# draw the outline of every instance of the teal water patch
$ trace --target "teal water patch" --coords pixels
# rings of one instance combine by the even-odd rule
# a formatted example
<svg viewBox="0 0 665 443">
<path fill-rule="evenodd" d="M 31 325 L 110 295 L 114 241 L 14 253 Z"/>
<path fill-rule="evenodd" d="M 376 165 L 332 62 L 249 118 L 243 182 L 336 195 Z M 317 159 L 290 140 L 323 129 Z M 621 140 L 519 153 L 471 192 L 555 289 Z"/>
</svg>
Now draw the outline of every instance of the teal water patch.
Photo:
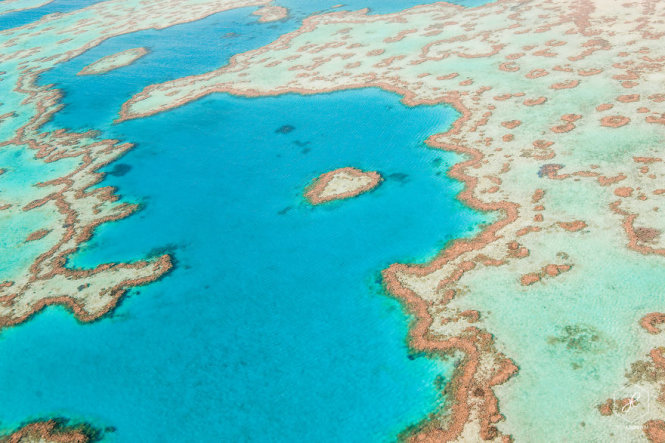
<svg viewBox="0 0 665 443">
<path fill-rule="evenodd" d="M 378 90 L 361 90 L 306 97 L 294 95 L 253 100 L 217 94 L 169 112 L 111 127 L 103 136 L 134 140 L 138 146 L 109 168 L 105 184 L 117 186 L 126 199 L 144 203 L 143 211 L 127 219 L 102 226 L 91 242 L 70 262 L 78 267 L 172 252 L 178 266 L 162 281 L 133 291 L 111 317 L 84 327 L 60 310 L 50 310 L 26 324 L 4 333 L 0 345 L 0 391 L 3 397 L 0 412 L 3 423 L 13 423 L 32 416 L 57 415 L 84 417 L 115 426 L 116 441 L 186 441 L 194 436 L 201 441 L 390 440 L 402 428 L 421 419 L 441 401 L 433 383 L 437 375 L 450 378 L 452 364 L 409 354 L 405 341 L 408 324 L 398 303 L 380 292 L 379 271 L 393 262 L 430 258 L 446 240 L 471 233 L 483 219 L 453 198 L 462 187 L 444 175 L 456 156 L 425 147 L 425 136 L 446 129 L 458 114 L 443 106 L 408 108 L 400 104 L 398 96 Z M 319 173 L 349 165 L 381 172 L 386 180 L 377 190 L 354 199 L 313 208 L 302 200 L 302 189 Z"/>
</svg>

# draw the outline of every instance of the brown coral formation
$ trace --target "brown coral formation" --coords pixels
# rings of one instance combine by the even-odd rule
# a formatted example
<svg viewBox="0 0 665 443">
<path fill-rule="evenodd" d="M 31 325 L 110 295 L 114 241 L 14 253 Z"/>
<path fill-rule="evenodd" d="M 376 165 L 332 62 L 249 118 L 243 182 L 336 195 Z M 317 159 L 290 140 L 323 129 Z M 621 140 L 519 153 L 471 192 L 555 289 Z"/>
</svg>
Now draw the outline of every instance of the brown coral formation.
<svg viewBox="0 0 665 443">
<path fill-rule="evenodd" d="M 584 221 L 578 220 L 574 221 L 568 222 L 559 222 L 557 223 L 559 226 L 567 231 L 571 232 L 575 232 L 583 229 L 587 227 L 587 225 Z"/>
<path fill-rule="evenodd" d="M 42 229 L 33 232 L 29 235 L 28 236 L 25 241 L 27 242 L 34 241 L 44 238 L 50 231 L 46 229 Z"/>
<path fill-rule="evenodd" d="M 344 167 L 323 174 L 316 178 L 312 184 L 306 188 L 305 196 L 311 204 L 316 205 L 335 200 L 347 199 L 369 191 L 377 187 L 383 179 L 379 173 L 372 171 L 364 171 L 350 167 Z"/>
<path fill-rule="evenodd" d="M 87 425 L 69 426 L 65 421 L 57 419 L 49 419 L 51 420 L 30 423 L 24 426 L 10 435 L 4 437 L 0 436 L 0 442 L 5 443 L 87 443 L 96 441 L 97 432 Z"/>
<path fill-rule="evenodd" d="M 538 272 L 534 272 L 522 275 L 520 279 L 521 286 L 527 286 L 531 285 L 540 281 L 545 277 L 555 277 L 564 272 L 569 271 L 573 266 L 565 264 L 559 265 L 553 264 L 549 264 L 541 268 Z"/>
<path fill-rule="evenodd" d="M 651 420 L 644 423 L 643 427 L 643 431 L 648 440 L 652 443 L 665 443 L 665 421 L 661 420 Z"/>
<path fill-rule="evenodd" d="M 606 127 L 617 128 L 625 125 L 630 122 L 630 118 L 624 116 L 617 115 L 613 116 L 606 116 L 601 119 L 601 125 Z"/>
<path fill-rule="evenodd" d="M 607 399 L 606 402 L 605 402 L 598 406 L 599 411 L 601 415 L 605 416 L 609 416 L 613 414 L 613 411 L 614 403 L 613 399 Z"/>
<path fill-rule="evenodd" d="M 641 319 L 640 324 L 645 330 L 651 334 L 658 334 L 662 331 L 656 326 L 665 323 L 665 313 L 660 313 L 654 312 L 646 315 Z"/>
</svg>

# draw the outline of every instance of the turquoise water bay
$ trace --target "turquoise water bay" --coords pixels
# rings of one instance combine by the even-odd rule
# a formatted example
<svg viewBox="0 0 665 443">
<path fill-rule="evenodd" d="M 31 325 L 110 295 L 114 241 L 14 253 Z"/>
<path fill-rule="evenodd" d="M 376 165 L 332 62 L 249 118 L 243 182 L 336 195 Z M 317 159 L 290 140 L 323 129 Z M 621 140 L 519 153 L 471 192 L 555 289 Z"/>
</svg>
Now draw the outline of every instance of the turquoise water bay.
<svg viewBox="0 0 665 443">
<path fill-rule="evenodd" d="M 96 323 L 81 325 L 63 308 L 49 308 L 27 323 L 0 334 L 0 430 L 13 428 L 26 419 L 57 415 L 115 428 L 105 433 L 109 441 L 386 441 L 436 408 L 443 400 L 435 388 L 436 377 L 450 378 L 454 363 L 411 353 L 405 342 L 409 320 L 399 304 L 381 291 L 380 271 L 393 262 L 423 262 L 437 253 L 449 239 L 474 233 L 487 218 L 464 207 L 454 198 L 462 186 L 444 175 L 457 156 L 428 148 L 422 143 L 430 134 L 446 130 L 459 114 L 445 106 L 407 108 L 395 94 L 369 89 L 313 96 L 290 95 L 253 99 L 217 94 L 160 115 L 113 125 L 120 104 L 149 84 L 218 68 L 233 54 L 260 46 L 293 29 L 306 14 L 334 3 L 313 4 L 286 21 L 264 25 L 249 15 L 253 8 L 217 14 L 195 23 L 114 38 L 43 75 L 42 83 L 54 83 L 65 92 L 64 106 L 47 128 L 101 129 L 103 136 L 134 142 L 135 149 L 108 167 L 103 185 L 115 185 L 125 201 L 142 203 L 142 210 L 125 220 L 101 226 L 91 241 L 70 260 L 69 266 L 91 267 L 109 261 L 131 261 L 168 252 L 175 258 L 176 268 L 161 281 L 129 292 L 115 312 Z M 373 192 L 349 200 L 312 208 L 302 198 L 303 188 L 317 175 L 345 165 L 381 172 L 386 181 Z M 136 46 L 147 46 L 152 52 L 132 65 L 101 76 L 75 77 L 83 66 L 103 56 Z"/>
<path fill-rule="evenodd" d="M 390 439 L 403 427 L 420 419 L 440 400 L 433 384 L 436 375 L 450 376 L 451 364 L 410 355 L 405 343 L 407 323 L 398 303 L 381 293 L 377 273 L 392 262 L 427 259 L 449 238 L 467 233 L 481 220 L 453 199 L 461 185 L 449 181 L 443 173 L 454 157 L 423 146 L 425 135 L 444 129 L 457 115 L 444 107 L 405 108 L 392 93 L 363 89 L 314 97 L 288 96 L 260 99 L 214 96 L 164 114 L 115 126 L 104 135 L 136 140 L 138 146 L 114 165 L 104 184 L 117 186 L 126 199 L 145 203 L 144 209 L 128 219 L 102 227 L 89 245 L 70 262 L 74 266 L 93 266 L 103 261 L 130 260 L 169 250 L 177 260 L 176 269 L 160 282 L 132 292 L 112 316 L 92 325 L 80 325 L 61 309 L 51 309 L 25 325 L 4 333 L 0 345 L 0 391 L 5 399 L 0 408 L 3 423 L 12 423 L 28 416 L 57 414 L 87 418 L 116 427 L 117 441 L 185 441 L 189 434 L 203 439 L 289 441 L 306 438 L 328 441 L 342 438 L 358 441 Z M 345 165 L 380 171 L 387 179 L 376 191 L 351 200 L 313 208 L 301 199 L 302 188 L 317 174 Z M 287 125 L 295 128 L 286 134 L 276 130 Z"/>
</svg>

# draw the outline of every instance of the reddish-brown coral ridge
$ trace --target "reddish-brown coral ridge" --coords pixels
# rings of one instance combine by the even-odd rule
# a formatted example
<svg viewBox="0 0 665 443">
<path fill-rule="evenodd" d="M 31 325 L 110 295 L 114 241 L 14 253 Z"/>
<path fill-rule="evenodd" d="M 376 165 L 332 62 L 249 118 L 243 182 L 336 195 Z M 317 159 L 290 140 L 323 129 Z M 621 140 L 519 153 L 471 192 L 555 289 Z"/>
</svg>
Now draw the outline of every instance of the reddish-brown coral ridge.
<svg viewBox="0 0 665 443">
<path fill-rule="evenodd" d="M 45 421 L 37 421 L 25 425 L 8 436 L 0 436 L 0 443 L 90 443 L 94 441 L 98 441 L 99 436 L 99 432 L 86 424 L 69 425 L 67 421 L 62 419 L 50 419 Z"/>
<path fill-rule="evenodd" d="M 50 231 L 46 229 L 42 229 L 40 230 L 32 232 L 30 235 L 29 234 L 25 241 L 27 242 L 34 241 L 38 240 L 46 236 L 49 232 Z"/>
<path fill-rule="evenodd" d="M 641 319 L 640 324 L 645 330 L 651 334 L 658 334 L 662 331 L 655 325 L 660 325 L 665 323 L 665 313 L 654 312 L 646 315 Z"/>
<path fill-rule="evenodd" d="M 326 202 L 354 197 L 362 193 L 367 192 L 377 187 L 383 179 L 379 173 L 371 171 L 364 171 L 350 167 L 344 167 L 323 174 L 316 178 L 312 184 L 306 188 L 305 196 L 311 204 L 318 205 Z"/>
<path fill-rule="evenodd" d="M 645 435 L 650 442 L 655 443 L 665 443 L 665 421 L 661 420 L 651 420 L 643 424 L 643 430 Z"/>
</svg>

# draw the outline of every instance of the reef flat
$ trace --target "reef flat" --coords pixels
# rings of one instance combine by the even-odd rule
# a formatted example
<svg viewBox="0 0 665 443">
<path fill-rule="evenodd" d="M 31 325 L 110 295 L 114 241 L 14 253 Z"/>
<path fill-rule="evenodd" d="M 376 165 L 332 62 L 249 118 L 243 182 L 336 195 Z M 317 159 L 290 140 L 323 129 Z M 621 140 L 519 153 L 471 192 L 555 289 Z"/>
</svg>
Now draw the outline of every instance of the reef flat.
<svg viewBox="0 0 665 443">
<path fill-rule="evenodd" d="M 145 48 L 142 47 L 138 48 L 134 48 L 104 57 L 83 68 L 77 75 L 96 75 L 103 74 L 112 70 L 129 65 L 147 54 L 148 50 Z"/>
<path fill-rule="evenodd" d="M 337 169 L 323 174 L 316 178 L 312 184 L 306 189 L 305 196 L 309 202 L 316 205 L 330 201 L 351 198 L 376 188 L 382 180 L 381 175 L 376 172 L 371 171 L 369 172 L 349 167 Z"/>
<path fill-rule="evenodd" d="M 218 91 L 252 97 L 290 93 L 315 94 L 350 88 L 377 87 L 401 94 L 407 105 L 448 103 L 463 114 L 450 131 L 429 137 L 429 146 L 466 154 L 467 160 L 454 166 L 448 174 L 467 184 L 459 198 L 476 209 L 501 213 L 500 219 L 471 240 L 453 242 L 427 265 L 395 264 L 383 272 L 386 288 L 404 301 L 419 318 L 409 334 L 412 347 L 429 352 L 465 355 L 449 390 L 452 403 L 447 414 L 431 417 L 404 435 L 416 441 L 615 441 L 662 441 L 664 406 L 659 394 L 665 373 L 658 324 L 662 321 L 665 243 L 660 206 L 665 190 L 662 186 L 665 109 L 662 85 L 665 4 L 660 2 L 505 0 L 466 10 L 443 2 L 386 15 L 369 16 L 366 11 L 330 13 L 306 19 L 301 28 L 260 49 L 235 56 L 229 65 L 208 73 L 150 86 L 123 105 L 119 121 L 153 115 Z M 625 405 L 626 392 L 642 391 L 642 408 L 612 408 L 613 404 Z"/>
</svg>

